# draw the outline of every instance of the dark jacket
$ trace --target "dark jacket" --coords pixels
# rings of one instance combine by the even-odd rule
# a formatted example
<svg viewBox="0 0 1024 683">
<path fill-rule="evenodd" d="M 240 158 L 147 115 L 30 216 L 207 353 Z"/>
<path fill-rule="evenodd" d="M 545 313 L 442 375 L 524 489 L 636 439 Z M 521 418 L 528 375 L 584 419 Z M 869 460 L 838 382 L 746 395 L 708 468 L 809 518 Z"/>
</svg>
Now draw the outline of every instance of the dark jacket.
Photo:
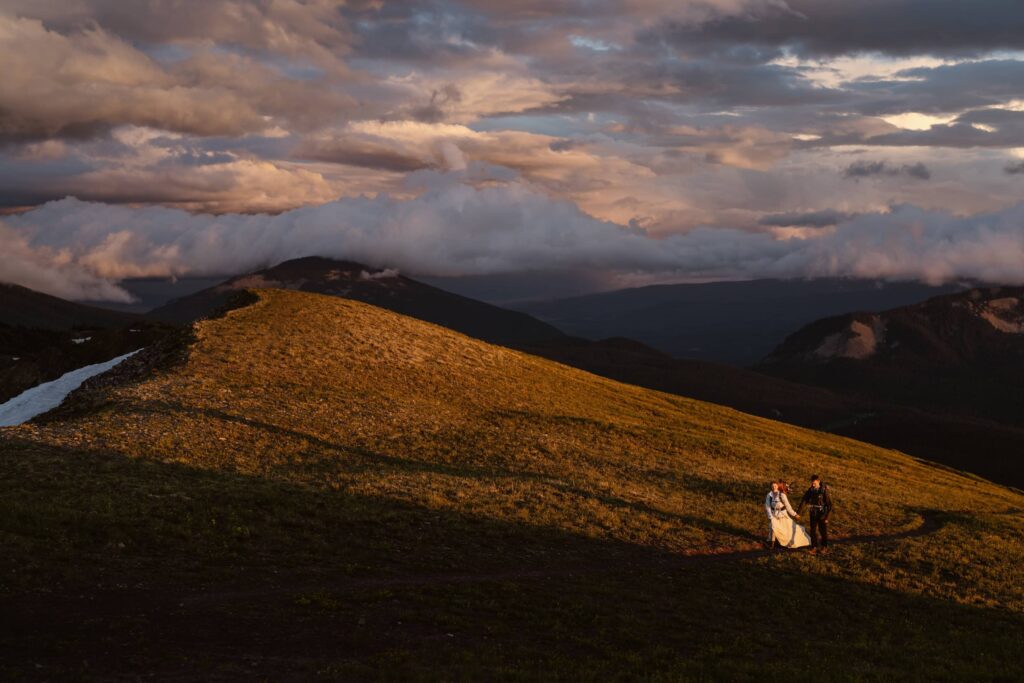
<svg viewBox="0 0 1024 683">
<path fill-rule="evenodd" d="M 829 489 L 823 482 L 819 488 L 810 487 L 804 495 L 799 506 L 797 513 L 801 514 L 805 506 L 811 507 L 811 514 L 821 519 L 827 519 L 833 508 L 832 501 Z"/>
</svg>

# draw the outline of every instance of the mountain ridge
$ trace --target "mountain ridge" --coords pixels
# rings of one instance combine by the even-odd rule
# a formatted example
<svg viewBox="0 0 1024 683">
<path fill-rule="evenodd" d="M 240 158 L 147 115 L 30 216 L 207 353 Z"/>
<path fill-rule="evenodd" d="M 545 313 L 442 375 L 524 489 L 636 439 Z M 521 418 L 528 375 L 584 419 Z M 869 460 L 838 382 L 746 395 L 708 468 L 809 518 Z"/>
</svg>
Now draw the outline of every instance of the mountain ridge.
<svg viewBox="0 0 1024 683">
<path fill-rule="evenodd" d="M 823 317 L 866 308 L 886 307 L 922 301 L 938 293 L 957 290 L 961 286 L 953 284 L 937 288 L 917 283 L 887 283 L 882 281 L 825 278 L 805 280 L 785 280 L 779 279 L 648 286 L 513 306 L 554 325 L 570 335 L 591 339 L 627 336 L 674 357 L 717 362 L 751 367 L 764 358 L 783 338 L 805 325 Z"/>
<path fill-rule="evenodd" d="M 223 304 L 231 292 L 248 288 L 273 287 L 326 294 L 363 301 L 453 329 L 490 342 L 508 344 L 534 341 L 563 336 L 559 330 L 524 313 L 506 309 L 448 292 L 406 277 L 394 270 L 374 268 L 355 262 L 313 256 L 289 260 L 268 268 L 233 277 L 219 285 L 173 301 L 148 312 L 152 318 L 178 324 L 191 322 L 208 314 Z"/>
</svg>

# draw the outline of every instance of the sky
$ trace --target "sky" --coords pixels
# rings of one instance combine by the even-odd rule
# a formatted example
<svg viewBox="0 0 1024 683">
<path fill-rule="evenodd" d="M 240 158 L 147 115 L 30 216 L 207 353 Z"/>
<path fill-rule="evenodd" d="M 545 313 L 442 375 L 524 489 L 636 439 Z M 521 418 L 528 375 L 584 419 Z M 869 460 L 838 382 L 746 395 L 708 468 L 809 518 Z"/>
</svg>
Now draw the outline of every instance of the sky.
<svg viewBox="0 0 1024 683">
<path fill-rule="evenodd" d="M 124 278 L 228 275 L 303 255 L 339 256 L 422 276 L 526 278 L 565 273 L 598 288 L 665 281 L 830 276 L 1024 282 L 1024 4 L 1017 0 L 438 0 L 411 2 L 311 0 L 0 0 L 0 278 L 71 299 L 127 301 Z"/>
</svg>

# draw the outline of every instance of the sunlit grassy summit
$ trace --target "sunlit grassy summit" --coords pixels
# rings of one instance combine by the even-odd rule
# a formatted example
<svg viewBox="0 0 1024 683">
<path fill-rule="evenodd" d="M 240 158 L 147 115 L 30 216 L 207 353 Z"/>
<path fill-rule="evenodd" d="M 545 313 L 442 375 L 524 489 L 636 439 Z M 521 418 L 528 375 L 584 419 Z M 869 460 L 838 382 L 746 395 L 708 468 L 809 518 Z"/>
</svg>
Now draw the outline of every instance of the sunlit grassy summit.
<svg viewBox="0 0 1024 683">
<path fill-rule="evenodd" d="M 300 292 L 260 289 L 250 304 L 198 324 L 175 348 L 151 348 L 73 396 L 65 407 L 38 423 L 0 431 L 0 591 L 15 628 L 4 641 L 17 652 L 0 670 L 112 676 L 150 673 L 232 679 L 247 673 L 350 679 L 623 679 L 756 678 L 769 666 L 783 666 L 792 679 L 814 678 L 823 664 L 832 679 L 941 678 L 1020 678 L 1024 621 L 1024 494 L 874 446 L 616 382 L 358 302 Z M 770 479 L 785 477 L 799 494 L 811 473 L 821 473 L 835 497 L 834 535 L 857 538 L 821 558 L 801 553 L 755 554 L 767 528 L 762 502 Z M 94 652 L 131 646 L 132 657 L 98 660 Z M 38 637 L 25 636 L 49 617 L 62 624 Z"/>
</svg>

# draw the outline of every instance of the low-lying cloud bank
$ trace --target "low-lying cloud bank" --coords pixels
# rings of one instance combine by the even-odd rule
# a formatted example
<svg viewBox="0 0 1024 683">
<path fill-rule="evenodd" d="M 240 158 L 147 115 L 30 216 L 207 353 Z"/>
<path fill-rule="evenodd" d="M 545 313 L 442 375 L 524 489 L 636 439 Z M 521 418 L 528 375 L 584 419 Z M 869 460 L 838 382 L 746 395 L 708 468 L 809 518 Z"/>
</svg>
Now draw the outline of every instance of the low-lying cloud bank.
<svg viewBox="0 0 1024 683">
<path fill-rule="evenodd" d="M 428 190 L 412 200 L 399 200 L 386 195 L 345 199 L 273 215 L 229 214 L 214 216 L 158 207 L 136 208 L 64 199 L 0 221 L 0 278 L 67 298 L 121 300 L 129 298 L 115 283 L 128 277 L 235 274 L 308 254 L 344 258 L 421 275 L 452 276 L 568 269 L 661 276 L 730 279 L 764 277 L 846 276 L 937 281 L 965 278 L 1024 283 L 1024 203 L 996 213 L 960 217 L 907 205 L 894 206 L 889 212 L 853 216 L 803 239 L 782 239 L 771 233 L 707 227 L 661 238 L 587 216 L 570 202 L 553 198 L 520 181 L 482 187 L 468 186 L 450 174 L 427 175 Z"/>
</svg>

